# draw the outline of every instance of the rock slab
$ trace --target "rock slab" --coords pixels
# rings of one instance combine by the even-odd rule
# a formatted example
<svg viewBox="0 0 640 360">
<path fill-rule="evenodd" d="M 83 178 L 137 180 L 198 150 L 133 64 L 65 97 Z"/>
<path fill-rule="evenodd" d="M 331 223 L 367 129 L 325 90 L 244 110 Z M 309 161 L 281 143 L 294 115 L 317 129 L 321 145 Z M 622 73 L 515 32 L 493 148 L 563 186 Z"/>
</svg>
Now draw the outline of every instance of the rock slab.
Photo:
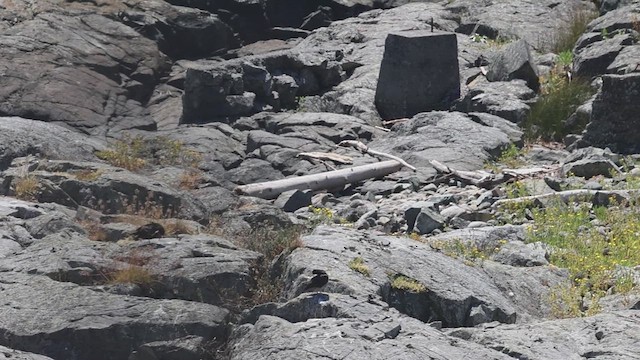
<svg viewBox="0 0 640 360">
<path fill-rule="evenodd" d="M 456 35 L 452 33 L 436 33 L 425 31 L 412 31 L 408 32 L 389 34 L 385 42 L 385 51 L 381 65 L 378 83 L 376 90 L 375 101 L 378 110 L 383 119 L 390 119 L 410 117 L 418 113 L 435 110 L 447 110 L 453 101 L 459 99 L 460 91 Z"/>
</svg>

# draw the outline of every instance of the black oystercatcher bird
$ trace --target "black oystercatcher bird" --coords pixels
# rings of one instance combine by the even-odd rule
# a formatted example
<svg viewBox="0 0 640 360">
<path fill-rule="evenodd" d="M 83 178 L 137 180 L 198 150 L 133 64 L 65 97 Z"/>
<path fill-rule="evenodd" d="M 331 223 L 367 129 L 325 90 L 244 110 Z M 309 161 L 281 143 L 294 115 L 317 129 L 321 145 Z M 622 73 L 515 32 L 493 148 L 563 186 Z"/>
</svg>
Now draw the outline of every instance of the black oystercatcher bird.
<svg viewBox="0 0 640 360">
<path fill-rule="evenodd" d="M 314 269 L 312 272 L 314 275 L 304 289 L 305 292 L 311 292 L 318 291 L 324 286 L 328 283 L 329 279 L 328 274 L 323 270 Z"/>
</svg>

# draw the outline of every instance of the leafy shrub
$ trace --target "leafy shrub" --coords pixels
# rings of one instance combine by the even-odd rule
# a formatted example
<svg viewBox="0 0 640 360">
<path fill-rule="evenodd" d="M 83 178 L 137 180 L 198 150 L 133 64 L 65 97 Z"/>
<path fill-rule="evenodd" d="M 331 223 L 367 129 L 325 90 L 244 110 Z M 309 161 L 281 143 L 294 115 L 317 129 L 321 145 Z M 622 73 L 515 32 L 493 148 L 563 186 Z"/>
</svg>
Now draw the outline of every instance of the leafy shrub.
<svg viewBox="0 0 640 360">
<path fill-rule="evenodd" d="M 564 75 L 552 72 L 549 78 L 543 81 L 543 87 L 539 100 L 532 106 L 529 114 L 524 124 L 525 134 L 528 140 L 535 141 L 540 139 L 547 140 L 561 140 L 567 133 L 563 123 L 576 109 L 593 95 L 594 91 L 586 80 L 578 78 L 569 79 Z"/>
</svg>

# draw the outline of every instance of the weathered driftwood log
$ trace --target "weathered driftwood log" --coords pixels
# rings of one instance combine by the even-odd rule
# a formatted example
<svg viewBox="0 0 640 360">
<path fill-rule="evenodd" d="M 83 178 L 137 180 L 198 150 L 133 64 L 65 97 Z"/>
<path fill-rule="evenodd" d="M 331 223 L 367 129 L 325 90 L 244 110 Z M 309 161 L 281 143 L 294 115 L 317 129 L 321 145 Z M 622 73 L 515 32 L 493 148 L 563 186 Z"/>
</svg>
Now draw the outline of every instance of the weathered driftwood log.
<svg viewBox="0 0 640 360">
<path fill-rule="evenodd" d="M 545 194 L 521 197 L 512 199 L 500 199 L 491 205 L 495 208 L 502 205 L 513 204 L 517 204 L 525 202 L 532 202 L 536 200 L 543 200 L 556 198 L 566 203 L 573 201 L 584 201 L 597 203 L 601 205 L 608 204 L 610 199 L 612 198 L 619 203 L 631 200 L 634 197 L 640 196 L 640 190 L 636 189 L 630 190 L 600 190 L 578 189 Z"/>
<path fill-rule="evenodd" d="M 371 155 L 389 158 L 395 160 L 399 162 L 406 167 L 416 172 L 416 168 L 408 163 L 402 159 L 396 156 L 378 151 L 369 148 L 368 146 L 361 142 L 353 140 L 344 140 L 339 143 L 338 146 L 350 146 L 355 148 L 363 153 L 367 153 Z"/>
<path fill-rule="evenodd" d="M 353 162 L 352 158 L 347 156 L 342 155 L 333 153 L 315 152 L 309 152 L 307 153 L 299 153 L 296 157 L 307 159 L 312 159 L 324 161 L 330 161 L 342 164 L 352 164 Z"/>
<path fill-rule="evenodd" d="M 453 169 L 443 164 L 436 160 L 430 160 L 429 162 L 440 174 L 449 174 L 462 181 L 469 184 L 475 185 L 479 187 L 490 188 L 502 183 L 506 182 L 513 178 L 510 174 L 495 174 L 484 171 L 466 171 Z"/>
<path fill-rule="evenodd" d="M 402 163 L 395 160 L 389 160 L 371 164 L 308 175 L 260 183 L 249 184 L 236 187 L 234 191 L 239 194 L 246 195 L 268 199 L 273 199 L 283 192 L 291 190 L 303 190 L 308 189 L 313 190 L 338 188 L 350 183 L 362 181 L 371 178 L 375 178 L 390 174 L 399 170 L 403 167 Z"/>
<path fill-rule="evenodd" d="M 503 183 L 525 178 L 535 177 L 556 171 L 557 171 L 557 167 L 541 167 L 522 169 L 502 169 L 501 173 L 496 174 L 481 170 L 475 171 L 466 171 L 453 169 L 443 164 L 436 160 L 429 160 L 430 164 L 441 174 L 449 175 L 466 183 L 489 189 Z"/>
</svg>

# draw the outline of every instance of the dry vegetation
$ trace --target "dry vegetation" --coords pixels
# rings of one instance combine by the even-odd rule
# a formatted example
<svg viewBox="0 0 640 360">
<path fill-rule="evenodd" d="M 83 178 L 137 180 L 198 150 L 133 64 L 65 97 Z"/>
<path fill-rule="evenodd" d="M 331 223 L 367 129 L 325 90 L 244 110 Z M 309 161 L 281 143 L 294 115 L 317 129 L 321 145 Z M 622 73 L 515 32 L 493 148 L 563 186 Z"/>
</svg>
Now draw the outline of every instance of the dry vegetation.
<svg viewBox="0 0 640 360">
<path fill-rule="evenodd" d="M 13 182 L 15 197 L 19 199 L 35 201 L 40 188 L 40 184 L 38 179 L 33 175 L 25 175 L 25 176 L 14 178 Z"/>
<path fill-rule="evenodd" d="M 150 138 L 125 136 L 124 138 L 113 143 L 112 148 L 107 150 L 98 151 L 95 155 L 115 166 L 124 168 L 133 171 L 138 171 L 150 165 L 173 165 L 187 167 L 197 167 L 203 156 L 194 150 L 187 149 L 182 142 L 162 136 Z"/>
<path fill-rule="evenodd" d="M 106 274 L 107 282 L 111 284 L 125 284 L 123 283 L 135 284 L 145 289 L 149 289 L 156 280 L 154 275 L 150 271 L 145 268 L 154 258 L 153 250 L 148 248 L 140 248 L 129 251 L 126 255 L 113 257 L 115 270 L 111 271 Z"/>
<path fill-rule="evenodd" d="M 390 275 L 391 281 L 391 287 L 394 289 L 406 291 L 416 293 L 423 293 L 427 291 L 427 287 L 415 279 L 399 274 L 395 275 Z"/>
</svg>

